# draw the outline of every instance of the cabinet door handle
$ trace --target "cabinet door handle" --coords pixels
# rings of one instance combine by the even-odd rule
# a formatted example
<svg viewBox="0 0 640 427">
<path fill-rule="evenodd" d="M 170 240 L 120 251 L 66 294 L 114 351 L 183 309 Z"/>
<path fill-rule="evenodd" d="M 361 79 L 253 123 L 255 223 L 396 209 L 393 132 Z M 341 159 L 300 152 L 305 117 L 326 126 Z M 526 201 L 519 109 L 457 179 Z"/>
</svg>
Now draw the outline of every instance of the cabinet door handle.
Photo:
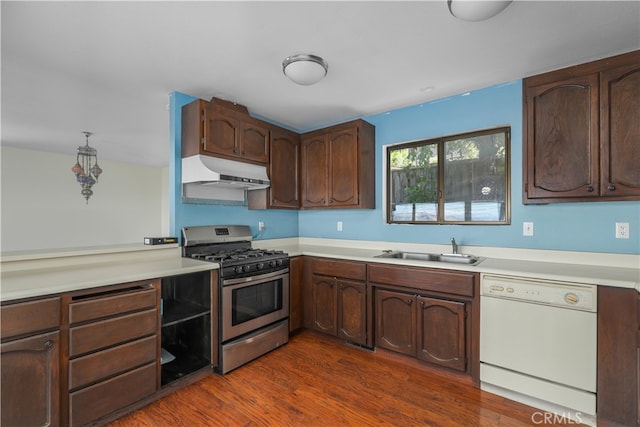
<svg viewBox="0 0 640 427">
<path fill-rule="evenodd" d="M 608 189 L 610 191 L 615 191 L 616 188 L 615 185 L 611 184 L 609 184 Z"/>
<path fill-rule="evenodd" d="M 594 187 L 590 186 L 587 187 L 587 192 L 592 192 L 594 191 Z"/>
<path fill-rule="evenodd" d="M 47 340 L 44 344 L 45 349 L 49 349 L 49 348 L 53 347 L 53 341 L 51 340 Z"/>
<path fill-rule="evenodd" d="M 412 299 L 407 299 L 406 301 L 408 305 L 411 305 L 413 301 Z"/>
</svg>

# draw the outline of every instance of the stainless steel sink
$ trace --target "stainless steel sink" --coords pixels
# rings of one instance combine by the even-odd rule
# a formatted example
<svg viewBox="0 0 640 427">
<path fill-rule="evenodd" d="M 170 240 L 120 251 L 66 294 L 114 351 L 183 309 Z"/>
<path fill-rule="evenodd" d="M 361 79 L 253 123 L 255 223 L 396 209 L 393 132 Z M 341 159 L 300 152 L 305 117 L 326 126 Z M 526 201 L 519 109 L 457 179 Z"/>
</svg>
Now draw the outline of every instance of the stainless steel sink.
<svg viewBox="0 0 640 427">
<path fill-rule="evenodd" d="M 413 252 L 394 251 L 392 252 L 387 252 L 375 256 L 375 258 L 386 258 L 438 262 L 449 263 L 454 263 L 470 265 L 477 265 L 485 259 L 483 258 L 465 254 L 437 254 Z"/>
</svg>

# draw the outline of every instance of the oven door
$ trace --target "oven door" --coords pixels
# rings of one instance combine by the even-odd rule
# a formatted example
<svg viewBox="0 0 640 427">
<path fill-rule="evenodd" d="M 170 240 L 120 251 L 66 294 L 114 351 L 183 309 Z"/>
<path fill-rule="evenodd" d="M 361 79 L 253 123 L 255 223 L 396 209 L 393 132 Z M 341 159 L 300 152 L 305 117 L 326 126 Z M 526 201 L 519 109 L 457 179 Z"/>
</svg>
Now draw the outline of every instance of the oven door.
<svg viewBox="0 0 640 427">
<path fill-rule="evenodd" d="M 260 275 L 235 279 L 227 279 L 222 281 L 221 319 L 222 327 L 222 343 L 229 340 L 253 331 L 289 316 L 289 268 L 278 271 Z"/>
</svg>

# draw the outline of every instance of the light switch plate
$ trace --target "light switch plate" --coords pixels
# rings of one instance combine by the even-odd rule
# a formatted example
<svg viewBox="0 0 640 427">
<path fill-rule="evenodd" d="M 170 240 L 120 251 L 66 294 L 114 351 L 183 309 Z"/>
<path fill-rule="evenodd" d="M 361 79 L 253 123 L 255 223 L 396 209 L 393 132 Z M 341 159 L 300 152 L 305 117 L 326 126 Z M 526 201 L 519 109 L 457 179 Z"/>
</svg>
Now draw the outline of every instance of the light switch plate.
<svg viewBox="0 0 640 427">
<path fill-rule="evenodd" d="M 342 231 L 343 229 L 343 222 L 341 221 L 337 221 L 337 231 Z"/>
<path fill-rule="evenodd" d="M 532 222 L 523 222 L 523 236 L 533 236 L 534 234 L 534 223 Z"/>
</svg>

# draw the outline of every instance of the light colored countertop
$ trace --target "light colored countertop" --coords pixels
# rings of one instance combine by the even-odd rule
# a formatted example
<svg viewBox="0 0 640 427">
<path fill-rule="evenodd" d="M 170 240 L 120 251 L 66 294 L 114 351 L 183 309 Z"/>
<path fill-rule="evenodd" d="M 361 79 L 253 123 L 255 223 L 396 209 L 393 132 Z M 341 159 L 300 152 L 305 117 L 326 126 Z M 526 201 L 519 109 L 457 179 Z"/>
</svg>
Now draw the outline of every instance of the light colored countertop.
<svg viewBox="0 0 640 427">
<path fill-rule="evenodd" d="M 636 289 L 640 293 L 640 256 L 556 251 L 528 250 L 508 248 L 462 247 L 462 252 L 486 258 L 476 266 L 425 261 L 376 258 L 384 250 L 399 250 L 432 253 L 446 253 L 450 249 L 447 245 L 418 244 L 307 238 L 288 238 L 254 241 L 253 246 L 258 248 L 283 250 L 291 256 L 303 255 L 368 262 L 477 272 L 484 274 L 496 274 Z M 25 253 L 3 254 L 1 263 L 0 300 L 5 301 L 42 296 L 96 287 L 216 269 L 218 264 L 182 258 L 179 245 L 148 246 L 140 245 L 127 245 L 118 247 L 93 248 L 58 250 L 47 253 Z"/>
<path fill-rule="evenodd" d="M 218 264 L 182 258 L 178 245 L 154 246 L 134 245 L 122 247 L 91 248 L 75 250 L 54 251 L 46 254 L 14 254 L 2 257 L 0 289 L 0 300 L 5 301 L 35 297 L 103 286 L 157 278 L 208 270 L 217 269 Z"/>
<path fill-rule="evenodd" d="M 486 274 L 495 274 L 615 287 L 632 288 L 640 292 L 640 256 L 628 255 L 547 251 L 520 250 L 509 248 L 488 248 L 474 247 L 464 248 L 463 252 L 486 258 L 482 262 L 474 266 L 461 264 L 411 260 L 376 258 L 384 250 L 400 250 L 431 253 L 444 253 L 449 250 L 449 246 L 378 242 L 342 241 L 323 239 L 307 239 L 301 238 L 296 242 L 289 239 L 253 242 L 255 247 L 262 246 L 284 250 L 291 256 L 302 255 L 370 262 L 476 272 Z"/>
</svg>

